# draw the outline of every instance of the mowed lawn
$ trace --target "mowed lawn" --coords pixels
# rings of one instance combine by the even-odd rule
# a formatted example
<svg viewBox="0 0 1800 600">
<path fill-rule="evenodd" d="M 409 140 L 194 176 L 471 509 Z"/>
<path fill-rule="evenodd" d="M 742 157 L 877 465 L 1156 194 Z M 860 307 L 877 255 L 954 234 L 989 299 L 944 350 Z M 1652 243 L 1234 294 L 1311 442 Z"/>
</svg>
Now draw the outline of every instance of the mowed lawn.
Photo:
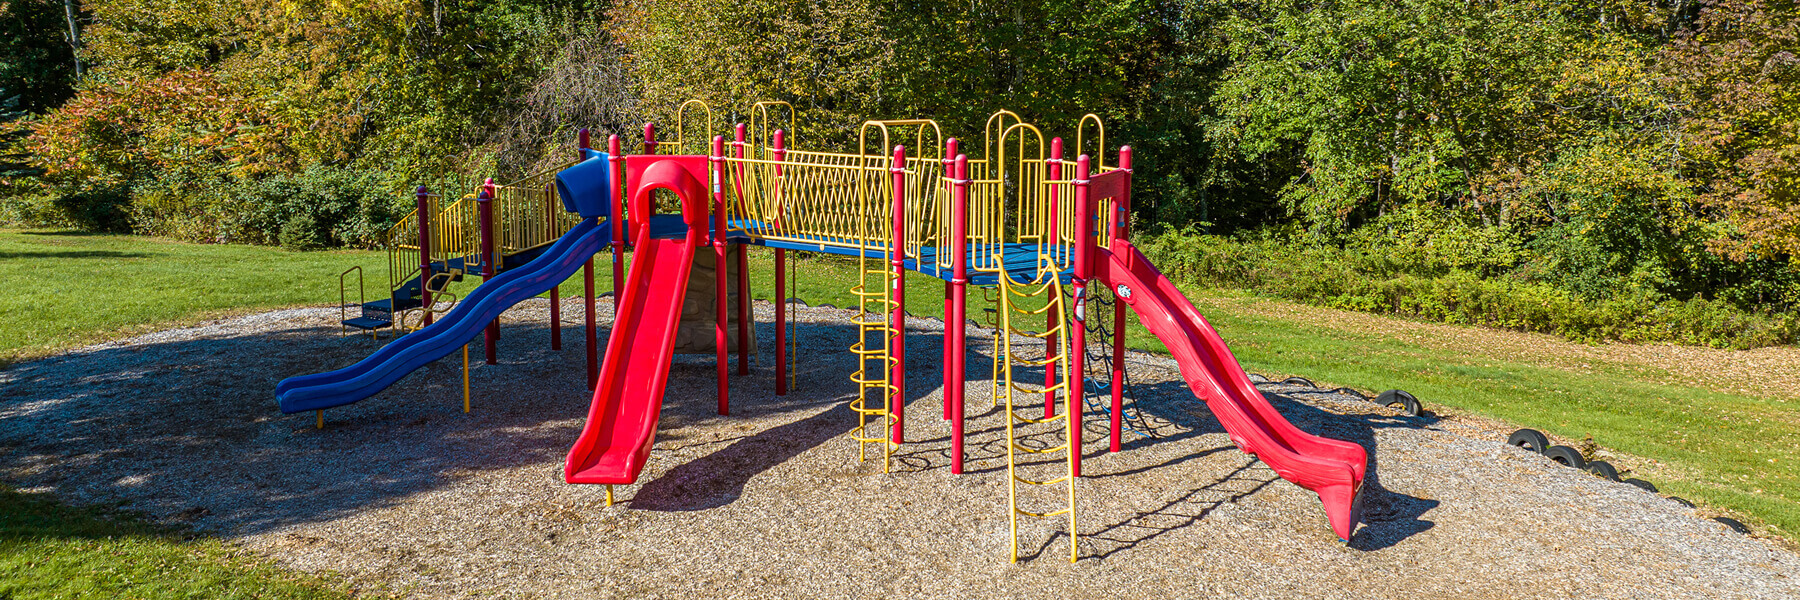
<svg viewBox="0 0 1800 600">
<path fill-rule="evenodd" d="M 192 244 L 143 237 L 83 234 L 78 232 L 0 230 L 0 314 L 7 315 L 0 327 L 0 364 L 103 340 L 212 317 L 287 306 L 338 303 L 338 274 L 352 266 L 362 266 L 372 293 L 385 287 L 385 253 L 365 251 L 292 252 L 266 247 Z"/>
</svg>

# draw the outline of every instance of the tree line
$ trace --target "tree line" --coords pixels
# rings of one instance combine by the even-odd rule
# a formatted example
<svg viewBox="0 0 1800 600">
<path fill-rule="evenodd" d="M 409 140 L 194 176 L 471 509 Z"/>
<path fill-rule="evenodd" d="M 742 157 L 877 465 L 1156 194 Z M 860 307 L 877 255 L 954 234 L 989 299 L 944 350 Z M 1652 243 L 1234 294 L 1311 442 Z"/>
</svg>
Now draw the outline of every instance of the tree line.
<svg viewBox="0 0 1800 600">
<path fill-rule="evenodd" d="M 1780 333 L 1800 294 L 1800 3 L 1793 0 L 1330 0 L 1157 0 L 920 2 L 916 0 L 368 0 L 86 0 L 73 10 L 61 0 L 2 0 L 0 18 L 10 37 L 0 58 L 0 99 L 16 96 L 0 145 L 0 218 L 234 242 L 364 246 L 406 207 L 398 191 L 420 183 L 461 191 L 469 174 L 512 176 L 567 159 L 575 127 L 632 135 L 644 120 L 669 121 L 680 102 L 697 97 L 729 113 L 766 99 L 794 105 L 801 139 L 843 144 L 866 118 L 932 117 L 956 132 L 978 132 L 992 110 L 1007 107 L 1036 122 L 1070 128 L 1087 111 L 1105 118 L 1110 139 L 1137 147 L 1138 218 L 1148 234 L 1187 236 L 1201 249 L 1220 239 L 1241 256 L 1294 256 L 1344 266 L 1340 276 L 1378 281 L 1463 277 L 1586 303 L 1631 301 L 1644 308 L 1620 319 L 1650 319 L 1671 306 L 1713 303 Z M 1307 293 L 1310 300 L 1360 308 L 1371 295 Z"/>
</svg>

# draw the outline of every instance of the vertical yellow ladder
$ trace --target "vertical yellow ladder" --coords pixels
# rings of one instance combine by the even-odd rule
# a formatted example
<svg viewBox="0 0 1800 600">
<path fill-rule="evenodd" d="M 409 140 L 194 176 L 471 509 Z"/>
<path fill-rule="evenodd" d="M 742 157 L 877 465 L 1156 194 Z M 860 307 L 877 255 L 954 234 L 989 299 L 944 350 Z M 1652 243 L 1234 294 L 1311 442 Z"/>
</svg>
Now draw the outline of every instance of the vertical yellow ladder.
<svg viewBox="0 0 1800 600">
<path fill-rule="evenodd" d="M 851 437 L 858 442 L 859 461 L 867 460 L 867 444 L 882 444 L 883 472 L 890 472 L 894 446 L 892 432 L 897 419 L 895 402 L 898 388 L 890 379 L 895 363 L 890 350 L 897 332 L 890 322 L 895 305 L 889 294 L 894 282 L 894 275 L 881 255 L 871 256 L 866 241 L 859 262 L 859 282 L 851 291 L 859 299 L 858 314 L 851 320 L 858 328 L 858 339 L 849 349 L 857 358 L 857 369 L 850 377 L 859 387 L 858 396 L 849 404 L 858 417 L 858 427 Z"/>
<path fill-rule="evenodd" d="M 1032 334 L 1020 329 L 1017 320 L 1033 317 L 1035 322 L 1050 314 L 1064 315 L 1065 302 L 1055 269 L 1041 270 L 1037 280 L 1024 284 L 1013 281 L 1007 272 L 1000 273 L 1000 333 L 1004 362 L 1002 391 L 1005 398 L 1008 457 L 1008 497 L 1012 563 L 1018 560 L 1018 517 L 1023 516 L 1045 518 L 1068 515 L 1069 561 L 1074 562 L 1078 556 L 1074 466 L 1074 427 L 1080 427 L 1079 419 L 1070 418 L 1081 410 L 1076 396 L 1070 393 L 1071 377 L 1067 351 L 1033 357 L 1022 354 L 1023 346 L 1040 344 L 1021 344 L 1019 338 L 1043 339 L 1043 347 L 1056 340 L 1068 340 L 1068 318 L 1058 318 L 1056 326 L 1041 333 Z M 1066 488 L 1066 505 L 1060 509 L 1041 512 L 1019 509 L 1019 483 L 1034 486 L 1053 486 L 1062 483 Z M 1052 455 L 1062 453 L 1061 475 L 1036 481 L 1021 475 L 1020 455 Z M 1022 417 L 1014 400 L 1022 393 L 1027 400 L 1024 406 L 1032 406 L 1047 394 L 1054 394 L 1064 407 L 1056 415 L 1044 418 Z M 1025 383 L 1032 378 L 1019 378 L 1017 371 L 1028 366 L 1060 371 L 1059 382 L 1046 388 L 1041 384 Z M 1054 434 L 1059 428 L 1062 440 L 1060 445 L 1036 447 L 1021 444 L 1021 438 L 1029 435 Z M 1019 303 L 1032 297 L 1044 297 L 1044 307 L 1033 309 L 1021 307 Z M 1023 429 L 1036 429 L 1030 433 L 1022 433 Z"/>
</svg>

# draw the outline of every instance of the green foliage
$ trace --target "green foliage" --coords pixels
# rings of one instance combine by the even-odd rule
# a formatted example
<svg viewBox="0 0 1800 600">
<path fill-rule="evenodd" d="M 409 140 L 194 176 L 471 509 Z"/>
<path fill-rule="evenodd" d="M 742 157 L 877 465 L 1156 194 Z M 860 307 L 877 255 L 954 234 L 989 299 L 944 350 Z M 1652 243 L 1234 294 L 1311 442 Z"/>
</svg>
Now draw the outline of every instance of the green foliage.
<svg viewBox="0 0 1800 600">
<path fill-rule="evenodd" d="M 380 241 L 380 236 L 412 210 L 413 197 L 409 194 L 397 193 L 384 174 L 358 170 L 314 167 L 296 174 L 245 183 L 234 188 L 238 206 L 242 207 L 240 239 L 257 243 L 279 242 L 284 247 L 303 250 L 289 241 L 291 229 L 296 240 L 309 239 L 317 247 L 375 247 Z M 280 239 L 270 239 L 268 232 L 277 232 Z"/>
<path fill-rule="evenodd" d="M 331 247 L 373 247 L 380 242 L 379 236 L 411 210 L 410 195 L 400 194 L 384 174 L 350 168 L 315 166 L 294 174 L 252 179 L 192 179 L 166 176 L 137 185 L 130 194 L 134 231 L 190 241 L 277 244 L 296 249 Z M 297 220 L 306 220 L 305 226 L 293 224 Z"/>
<path fill-rule="evenodd" d="M 10 93 L 20 97 L 19 109 L 30 112 L 40 112 L 60 105 L 72 94 L 75 81 L 73 52 L 66 38 L 67 26 L 65 20 L 64 5 L 61 0 L 0 0 L 0 91 L 0 100 Z"/>
<path fill-rule="evenodd" d="M 40 170 L 33 167 L 30 161 L 30 154 L 24 150 L 22 142 L 31 134 L 27 123 L 24 119 L 28 115 L 20 109 L 20 96 L 7 97 L 6 88 L 0 88 L 0 194 L 4 194 L 11 190 L 21 187 L 21 181 L 41 174 Z"/>
<path fill-rule="evenodd" d="M 106 232 L 130 232 L 130 189 L 120 184 L 100 184 L 95 185 L 79 185 L 68 188 L 49 198 L 50 211 L 41 217 L 50 223 L 63 224 L 87 231 Z"/>
<path fill-rule="evenodd" d="M 279 241 L 280 245 L 287 249 L 297 251 L 310 251 L 325 248 L 325 237 L 317 220 L 309 214 L 299 214 L 283 223 L 280 230 Z"/>
<path fill-rule="evenodd" d="M 1269 0 L 1237 13 L 1224 24 L 1233 61 L 1216 96 L 1225 120 L 1210 134 L 1247 157 L 1298 154 L 1301 168 L 1281 191 L 1285 202 L 1314 228 L 1338 232 L 1364 215 L 1407 203 L 1440 202 L 1507 222 L 1513 204 L 1527 200 L 1514 192 L 1571 144 L 1601 136 L 1623 122 L 1651 132 L 1648 140 L 1628 139 L 1628 144 L 1657 143 L 1656 131 L 1671 118 L 1669 103 L 1657 93 L 1647 71 L 1647 53 L 1626 28 L 1588 22 L 1583 5 L 1504 2 L 1449 2 L 1444 0 L 1360 1 L 1312 4 L 1287 0 Z"/>
<path fill-rule="evenodd" d="M 1109 144 L 1135 146 L 1134 204 L 1141 230 L 1223 234 L 1275 255 L 1243 263 L 1234 243 L 1200 270 L 1240 278 L 1245 285 L 1342 306 L 1559 332 L 1583 339 L 1690 339 L 1733 346 L 1784 338 L 1772 316 L 1800 305 L 1800 128 L 1800 10 L 1785 0 L 1507 2 L 1442 0 L 990 2 L 948 5 L 860 0 L 672 0 L 652 3 L 563 0 L 328 2 L 309 0 L 91 0 L 84 55 L 93 65 L 77 96 L 41 117 L 18 119 L 0 135 L 30 134 L 23 148 L 43 176 L 16 177 L 0 191 L 0 219 L 138 231 L 198 241 L 362 247 L 408 206 L 396 192 L 422 183 L 454 194 L 491 175 L 504 179 L 566 162 L 576 127 L 633 138 L 644 120 L 658 121 L 666 141 L 685 128 L 692 153 L 762 99 L 792 102 L 797 146 L 849 150 L 864 119 L 931 117 L 953 135 L 974 136 L 994 109 L 1008 108 L 1062 137 L 1089 111 L 1105 120 Z M 1642 315 L 1673 315 L 1677 306 L 1732 318 L 1696 318 L 1709 333 L 1635 325 Z M 16 47 L 41 51 L 0 65 L 49 64 L 52 39 L 36 34 Z M 8 17 L 49 20 L 44 0 L 13 0 Z M 694 97 L 717 111 L 675 123 L 675 108 Z M 1534 312 L 1505 298 L 1575 308 L 1567 317 Z M 1338 269 L 1284 276 L 1296 256 Z M 907 140 L 915 156 L 934 154 L 936 141 Z M 980 140 L 964 139 L 964 152 L 982 155 Z"/>
<path fill-rule="evenodd" d="M 1139 242 L 1146 253 L 1168 276 L 1184 284 L 1250 289 L 1276 297 L 1340 309 L 1403 315 L 1434 321 L 1549 333 L 1580 341 L 1667 342 L 1737 348 L 1793 343 L 1800 334 L 1800 320 L 1790 313 L 1777 313 L 1701 298 L 1682 300 L 1633 288 L 1596 299 L 1511 271 L 1528 253 L 1506 231 L 1468 226 L 1429 230 L 1404 227 L 1407 222 L 1434 222 L 1416 215 L 1398 219 L 1384 243 L 1368 240 L 1344 247 L 1296 244 L 1278 239 L 1237 239 L 1199 234 L 1196 230 L 1167 230 Z M 1359 231 L 1361 235 L 1380 228 L 1373 226 Z"/>
<path fill-rule="evenodd" d="M 1712 243 L 1715 249 L 1735 258 L 1752 256 L 1772 258 L 1800 255 L 1800 6 L 1781 0 L 1733 0 L 1709 3 L 1693 28 L 1683 31 L 1665 51 L 1660 65 L 1672 88 L 1673 96 L 1690 108 L 1682 124 L 1682 150 L 1687 176 L 1701 187 L 1700 202 L 1723 211 L 1728 217 Z"/>
</svg>

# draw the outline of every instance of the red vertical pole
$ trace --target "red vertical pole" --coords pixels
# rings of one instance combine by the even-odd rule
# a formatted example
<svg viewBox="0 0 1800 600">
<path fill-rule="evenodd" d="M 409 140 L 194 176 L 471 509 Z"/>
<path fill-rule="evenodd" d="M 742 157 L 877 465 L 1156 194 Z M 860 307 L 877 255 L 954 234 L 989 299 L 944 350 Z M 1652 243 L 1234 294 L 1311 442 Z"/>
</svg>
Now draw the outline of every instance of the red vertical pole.
<svg viewBox="0 0 1800 600">
<path fill-rule="evenodd" d="M 644 134 L 643 137 L 643 154 L 648 155 L 655 155 L 657 143 L 655 136 L 655 126 L 653 122 L 647 122 L 643 129 Z"/>
<path fill-rule="evenodd" d="M 738 340 L 738 374 L 742 376 L 751 373 L 749 364 L 751 316 L 748 278 L 747 245 L 740 242 L 737 246 L 736 259 L 736 282 L 737 300 L 736 313 Z M 739 159 L 744 159 L 746 126 L 740 122 L 735 128 L 734 156 Z M 735 185 L 743 180 L 741 170 L 744 164 L 740 162 L 733 171 Z M 722 227 L 721 236 L 727 231 Z M 740 201 L 742 200 L 740 188 Z"/>
<path fill-rule="evenodd" d="M 787 394 L 787 382 L 786 345 L 787 341 L 786 324 L 787 293 L 786 286 L 786 260 L 785 249 L 777 247 L 774 251 L 775 281 L 776 292 L 775 297 L 775 393 L 779 396 Z"/>
<path fill-rule="evenodd" d="M 551 334 L 552 350 L 561 350 L 561 323 L 560 314 L 561 310 L 560 293 L 561 282 L 556 286 L 551 288 L 550 292 L 551 302 Z M 585 154 L 584 150 L 590 148 L 590 131 L 586 128 L 580 128 L 578 136 L 578 146 L 577 161 L 583 160 Z M 554 206 L 548 208 L 552 222 L 554 221 Z M 549 201 L 554 202 L 554 198 Z"/>
<path fill-rule="evenodd" d="M 477 200 L 481 244 L 480 257 L 484 285 L 495 276 L 495 250 L 493 211 L 494 184 L 492 178 L 487 178 L 483 184 Z M 499 321 L 497 316 L 486 328 L 484 338 L 484 346 L 487 364 L 497 364 L 496 345 L 499 333 Z"/>
<path fill-rule="evenodd" d="M 778 228 L 782 227 L 785 214 L 785 199 L 783 195 L 782 183 L 780 179 L 783 175 L 783 168 L 780 163 L 784 161 L 786 152 L 785 143 L 785 132 L 781 130 L 776 130 L 773 135 L 773 159 L 776 163 L 775 172 L 778 180 L 776 190 L 773 226 Z"/>
<path fill-rule="evenodd" d="M 612 169 L 611 205 L 609 218 L 611 231 L 613 301 L 615 314 L 619 305 L 625 275 L 623 253 L 625 242 L 624 190 L 628 189 L 625 180 L 625 158 L 621 151 L 621 141 L 617 134 L 608 137 L 608 153 Z"/>
<path fill-rule="evenodd" d="M 906 250 L 905 209 L 905 150 L 903 146 L 896 146 L 893 151 L 891 171 L 893 190 L 892 216 L 893 240 L 889 254 L 890 266 L 893 271 L 893 281 L 890 296 L 894 305 L 889 321 L 891 340 L 889 358 L 893 363 L 889 375 L 892 397 L 888 409 L 895 419 L 892 435 L 893 444 L 904 443 L 904 412 L 907 395 L 906 388 L 905 341 L 905 271 L 904 262 Z"/>
<path fill-rule="evenodd" d="M 561 341 L 560 298 L 560 287 L 561 281 L 558 285 L 551 288 L 550 293 L 551 345 L 553 351 L 560 351 L 562 346 Z"/>
<path fill-rule="evenodd" d="M 713 192 L 713 224 L 710 237 L 714 253 L 716 314 L 715 335 L 717 372 L 718 414 L 729 415 L 728 379 L 729 365 L 727 330 L 728 325 L 727 248 L 725 233 L 725 198 L 721 184 L 726 166 L 724 156 L 724 137 L 715 135 L 712 142 L 710 178 Z"/>
<path fill-rule="evenodd" d="M 1058 375 L 1055 368 L 1055 362 L 1062 339 L 1056 331 L 1060 324 L 1062 315 L 1055 311 L 1046 311 L 1046 322 L 1044 386 L 1045 394 L 1044 417 L 1049 418 L 1055 415 L 1056 395 L 1051 388 L 1055 385 Z M 1054 251 L 1054 245 L 1058 240 L 1058 189 L 1054 186 L 1049 186 L 1048 230 L 1042 243 L 1049 245 L 1041 250 L 1047 252 Z M 1061 179 L 1063 144 L 1061 138 L 1053 138 L 1051 145 L 1051 155 L 1046 162 L 1049 178 L 1053 180 Z"/>
<path fill-rule="evenodd" d="M 584 267 L 585 332 L 587 356 L 587 381 L 589 391 L 593 390 L 597 384 L 598 372 L 598 359 L 594 267 L 591 257 Z"/>
<path fill-rule="evenodd" d="M 736 245 L 735 253 L 737 302 L 736 311 L 738 347 L 738 374 L 742 376 L 750 374 L 750 359 L 748 354 L 751 350 L 750 329 L 753 324 L 751 318 L 748 276 L 747 244 L 740 243 Z"/>
<path fill-rule="evenodd" d="M 786 311 L 788 304 L 788 295 L 786 285 L 786 258 L 785 249 L 775 248 L 775 268 L 776 302 L 775 319 L 776 331 L 775 335 L 776 357 L 776 395 L 783 395 L 787 393 L 788 380 L 787 361 L 787 334 Z M 784 132 L 778 129 L 774 132 L 773 151 L 774 159 L 778 164 L 785 157 Z M 777 164 L 776 171 L 778 182 L 782 172 L 781 167 Z M 778 208 L 775 217 L 776 227 L 780 222 L 780 213 Z M 778 186 L 777 191 L 777 203 L 780 191 Z"/>
<path fill-rule="evenodd" d="M 963 350 L 950 344 L 950 332 L 953 327 L 959 327 L 963 324 L 953 319 L 953 309 L 952 304 L 953 286 L 949 278 L 944 278 L 944 305 L 943 316 L 945 324 L 942 341 L 942 353 L 941 366 L 944 378 L 942 397 L 943 418 L 947 420 L 952 418 L 952 398 L 951 387 L 961 383 L 952 379 L 951 366 L 954 354 L 959 353 Z M 954 158 L 957 153 L 958 141 L 954 138 L 947 140 L 940 162 L 941 166 L 941 176 L 946 179 L 954 178 Z M 941 244 L 942 252 L 952 252 L 961 253 L 965 251 L 961 246 L 955 245 L 953 240 L 942 240 Z M 936 259 L 942 261 L 945 257 L 940 254 Z"/>
<path fill-rule="evenodd" d="M 952 279 L 951 326 L 947 328 L 949 338 L 946 343 L 953 349 L 948 365 L 950 384 L 945 391 L 951 395 L 951 442 L 952 446 L 951 473 L 958 474 L 963 473 L 964 441 L 964 409 L 966 353 L 965 349 L 966 325 L 967 248 L 968 242 L 968 169 L 966 156 L 958 154 L 954 160 L 952 222 Z"/>
<path fill-rule="evenodd" d="M 1072 293 L 1076 300 L 1075 321 L 1071 324 L 1070 373 L 1067 415 L 1071 420 L 1072 468 L 1074 476 L 1080 477 L 1084 430 L 1086 346 L 1085 321 L 1088 317 L 1085 306 L 1087 281 L 1091 276 L 1092 232 L 1089 182 L 1090 170 L 1090 158 L 1084 154 L 1077 158 L 1074 176 L 1074 238 L 1071 242 L 1073 264 Z M 1119 412 L 1115 411 L 1112 417 L 1117 424 Z"/>
<path fill-rule="evenodd" d="M 432 260 L 430 227 L 431 221 L 431 207 L 428 188 L 419 185 L 415 191 L 416 201 L 416 220 L 418 224 L 418 243 L 420 254 L 420 298 L 423 314 L 420 326 L 429 325 L 433 322 L 431 309 L 433 302 L 428 286 L 432 273 Z M 390 306 L 391 310 L 399 307 Z"/>
<path fill-rule="evenodd" d="M 1126 335 L 1124 302 L 1114 301 L 1114 329 L 1111 407 L 1112 414 L 1109 451 L 1118 453 L 1121 449 L 1123 392 L 1124 388 Z M 1120 148 L 1119 169 L 1126 173 L 1120 196 L 1114 199 L 1115 209 L 1111 217 L 1112 239 L 1115 246 L 1127 240 L 1128 224 L 1130 206 L 1131 148 L 1126 146 Z"/>
</svg>

